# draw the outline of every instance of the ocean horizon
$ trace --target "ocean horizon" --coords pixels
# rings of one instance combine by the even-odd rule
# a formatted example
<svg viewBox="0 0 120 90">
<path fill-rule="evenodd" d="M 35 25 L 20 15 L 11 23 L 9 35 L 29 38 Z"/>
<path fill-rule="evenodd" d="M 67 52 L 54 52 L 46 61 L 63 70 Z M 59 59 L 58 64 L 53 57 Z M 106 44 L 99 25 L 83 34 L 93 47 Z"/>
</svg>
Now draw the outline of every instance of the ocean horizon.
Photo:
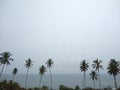
<svg viewBox="0 0 120 90">
<path fill-rule="evenodd" d="M 52 85 L 53 83 L 53 88 L 55 89 L 59 89 L 59 85 L 63 85 L 74 88 L 77 84 L 80 88 L 84 88 L 82 87 L 83 75 L 81 74 L 52 74 L 53 81 Z M 114 88 L 114 80 L 113 76 L 111 76 L 107 74 L 101 74 L 101 82 L 102 88 L 109 86 L 113 88 Z M 28 75 L 28 79 L 27 88 L 29 88 L 38 87 L 39 85 L 39 81 L 40 75 L 38 74 L 30 74 Z M 15 77 L 14 81 L 19 83 L 21 87 L 24 87 L 25 86 L 25 82 L 26 74 L 17 74 Z M 45 74 L 42 79 L 41 86 L 45 85 L 46 86 L 50 87 L 50 78 L 49 74 Z M 93 82 L 88 74 L 87 76 L 86 74 L 86 87 L 93 87 Z M 2 80 L 12 80 L 13 76 L 12 74 L 3 74 L 2 76 Z M 120 86 L 120 75 L 117 76 L 117 82 L 119 88 Z M 96 88 L 99 88 L 99 81 L 97 80 L 96 82 L 95 80 Z"/>
</svg>

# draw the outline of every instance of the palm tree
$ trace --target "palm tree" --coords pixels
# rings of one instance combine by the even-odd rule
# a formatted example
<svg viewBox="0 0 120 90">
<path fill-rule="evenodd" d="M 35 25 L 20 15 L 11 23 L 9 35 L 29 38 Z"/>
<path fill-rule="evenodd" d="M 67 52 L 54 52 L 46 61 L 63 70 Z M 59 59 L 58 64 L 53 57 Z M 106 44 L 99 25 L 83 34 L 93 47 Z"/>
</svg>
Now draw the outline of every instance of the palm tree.
<svg viewBox="0 0 120 90">
<path fill-rule="evenodd" d="M 12 80 L 13 82 L 16 74 L 17 74 L 18 70 L 17 68 L 14 68 L 12 72 L 13 76 L 13 80 Z"/>
<path fill-rule="evenodd" d="M 97 80 L 97 75 L 96 71 L 92 70 L 90 74 L 89 74 L 91 78 L 93 80 L 94 90 L 95 88 L 95 80 Z"/>
<path fill-rule="evenodd" d="M 52 59 L 48 59 L 47 63 L 46 61 L 47 66 L 49 69 L 51 81 L 50 83 L 51 85 L 51 90 L 52 90 L 52 80 L 51 67 L 53 66 L 53 62 Z"/>
<path fill-rule="evenodd" d="M 10 60 L 13 61 L 12 57 L 11 59 L 10 57 L 13 55 L 9 52 L 4 52 L 0 54 L 1 55 L 0 60 L 0 64 L 3 65 L 1 71 L 0 76 L 0 80 L 1 78 L 5 65 L 10 65 Z"/>
<path fill-rule="evenodd" d="M 40 79 L 39 84 L 39 88 L 41 87 L 40 83 L 41 85 L 42 76 L 45 74 L 46 70 L 45 66 L 43 64 L 39 69 Z"/>
<path fill-rule="evenodd" d="M 93 66 L 93 70 L 94 68 L 97 72 L 98 71 L 99 83 L 100 90 L 101 90 L 101 84 L 100 73 L 100 69 L 103 69 L 103 66 L 101 65 L 102 61 L 97 59 L 98 60 L 94 60 L 92 66 Z"/>
<path fill-rule="evenodd" d="M 32 62 L 33 62 L 29 57 L 27 61 L 26 59 L 26 64 L 25 65 L 27 69 L 26 79 L 25 84 L 25 88 L 26 90 L 27 82 L 28 74 L 29 70 L 32 66 L 33 65 Z"/>
<path fill-rule="evenodd" d="M 114 76 L 115 89 L 116 88 L 117 90 L 117 86 L 116 77 L 117 75 L 120 71 L 120 69 L 118 61 L 114 60 L 116 59 L 111 59 L 108 65 L 108 68 L 107 69 L 109 74 Z"/>
<path fill-rule="evenodd" d="M 83 71 L 83 85 L 85 89 L 86 86 L 86 71 L 88 70 L 89 66 L 89 65 L 84 59 L 80 64 L 80 69 L 82 73 Z"/>
</svg>

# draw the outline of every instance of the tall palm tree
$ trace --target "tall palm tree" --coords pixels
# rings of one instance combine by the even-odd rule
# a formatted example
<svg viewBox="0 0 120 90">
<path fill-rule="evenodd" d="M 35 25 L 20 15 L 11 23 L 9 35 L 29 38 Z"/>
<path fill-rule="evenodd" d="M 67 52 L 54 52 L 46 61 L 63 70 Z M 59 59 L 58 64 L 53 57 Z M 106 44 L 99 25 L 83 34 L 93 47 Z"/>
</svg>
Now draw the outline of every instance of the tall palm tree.
<svg viewBox="0 0 120 90">
<path fill-rule="evenodd" d="M 88 70 L 89 66 L 89 65 L 84 59 L 80 64 L 80 69 L 82 73 L 83 71 L 83 85 L 85 89 L 86 86 L 86 71 Z"/>
<path fill-rule="evenodd" d="M 51 90 L 52 90 L 52 80 L 51 67 L 53 66 L 53 62 L 52 59 L 48 59 L 47 63 L 46 61 L 47 66 L 49 69 L 51 81 L 50 83 L 51 85 Z"/>
<path fill-rule="evenodd" d="M 100 73 L 100 69 L 103 69 L 103 66 L 101 65 L 102 61 L 97 59 L 98 60 L 94 60 L 92 66 L 93 66 L 93 70 L 94 68 L 97 72 L 98 71 L 99 83 L 100 90 L 101 90 L 101 84 Z"/>
<path fill-rule="evenodd" d="M 116 77 L 117 75 L 120 71 L 120 69 L 118 61 L 114 60 L 116 59 L 111 59 L 108 65 L 108 68 L 107 69 L 109 74 L 114 76 L 115 89 L 116 88 L 117 90 L 117 84 Z"/>
<path fill-rule="evenodd" d="M 13 61 L 13 59 L 9 57 L 13 56 L 12 55 L 10 52 L 4 52 L 0 54 L 1 58 L 0 56 L 0 64 L 3 65 L 1 71 L 0 76 L 0 80 L 5 66 L 6 65 L 10 65 L 10 60 Z"/>
<path fill-rule="evenodd" d="M 95 80 L 97 80 L 97 75 L 96 71 L 92 70 L 90 74 L 89 74 L 91 78 L 93 80 L 94 90 L 95 88 Z"/>
<path fill-rule="evenodd" d="M 12 72 L 13 76 L 13 80 L 12 80 L 13 82 L 16 74 L 17 74 L 18 70 L 17 68 L 14 68 Z"/>
<path fill-rule="evenodd" d="M 27 82 L 28 74 L 29 70 L 32 66 L 33 65 L 32 62 L 33 62 L 29 57 L 27 61 L 26 59 L 26 64 L 25 65 L 27 69 L 26 79 L 25 84 L 25 88 L 26 90 Z"/>
<path fill-rule="evenodd" d="M 39 69 L 40 78 L 39 83 L 39 89 L 41 87 L 41 83 L 42 77 L 45 73 L 46 71 L 46 69 L 44 65 L 42 65 Z"/>
</svg>

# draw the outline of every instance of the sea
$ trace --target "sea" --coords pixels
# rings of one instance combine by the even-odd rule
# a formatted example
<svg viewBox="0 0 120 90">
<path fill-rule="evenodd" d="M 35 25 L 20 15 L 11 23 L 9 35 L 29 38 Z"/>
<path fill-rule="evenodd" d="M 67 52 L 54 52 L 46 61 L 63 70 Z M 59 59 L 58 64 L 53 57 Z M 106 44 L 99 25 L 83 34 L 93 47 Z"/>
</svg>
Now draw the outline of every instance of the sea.
<svg viewBox="0 0 120 90">
<path fill-rule="evenodd" d="M 68 87 L 75 88 L 76 84 L 77 85 L 81 88 L 83 88 L 83 84 L 82 83 L 83 79 L 83 75 L 81 74 L 52 74 L 52 84 L 54 89 L 59 90 L 59 86 L 62 85 L 64 85 Z M 110 87 L 114 88 L 114 80 L 113 76 L 111 76 L 107 74 L 102 74 L 100 75 L 101 77 L 101 82 L 102 88 L 110 86 Z M 40 75 L 38 74 L 29 74 L 28 77 L 27 88 L 31 88 L 38 87 L 39 85 L 39 81 Z M 14 79 L 14 81 L 19 83 L 21 87 L 24 87 L 25 85 L 25 81 L 26 75 L 24 74 L 17 74 Z M 43 76 L 41 84 L 42 86 L 44 85 L 50 87 L 50 76 L 51 75 L 47 74 Z M 88 74 L 86 77 L 86 87 L 93 87 L 93 82 Z M 3 74 L 2 76 L 2 80 L 12 80 L 13 76 L 10 74 Z M 120 86 L 120 75 L 117 76 L 117 82 L 119 88 Z M 95 80 L 96 88 L 99 88 L 99 81 L 97 80 L 96 82 Z"/>
</svg>

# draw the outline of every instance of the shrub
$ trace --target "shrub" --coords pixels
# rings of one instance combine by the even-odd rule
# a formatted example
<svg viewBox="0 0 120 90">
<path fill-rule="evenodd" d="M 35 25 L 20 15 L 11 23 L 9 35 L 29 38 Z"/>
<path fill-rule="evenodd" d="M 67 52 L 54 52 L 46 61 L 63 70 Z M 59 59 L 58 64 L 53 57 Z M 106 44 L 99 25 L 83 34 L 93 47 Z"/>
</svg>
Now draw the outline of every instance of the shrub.
<svg viewBox="0 0 120 90">
<path fill-rule="evenodd" d="M 13 80 L 8 81 L 4 80 L 0 82 L 0 90 L 20 90 L 20 85 L 16 82 L 11 81 Z"/>
<path fill-rule="evenodd" d="M 59 90 L 75 90 L 72 88 L 70 88 L 63 85 L 60 85 L 59 88 Z"/>
</svg>

